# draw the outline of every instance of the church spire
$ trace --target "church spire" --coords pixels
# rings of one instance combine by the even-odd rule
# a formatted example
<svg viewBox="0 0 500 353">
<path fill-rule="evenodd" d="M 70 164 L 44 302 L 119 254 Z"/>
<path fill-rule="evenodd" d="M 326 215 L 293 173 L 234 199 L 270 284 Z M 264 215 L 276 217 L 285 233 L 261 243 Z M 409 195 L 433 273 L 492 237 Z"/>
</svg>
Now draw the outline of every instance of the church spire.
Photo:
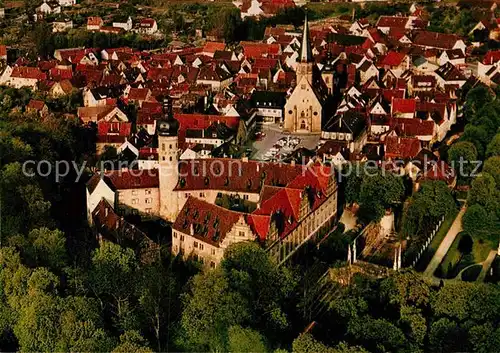
<svg viewBox="0 0 500 353">
<path fill-rule="evenodd" d="M 300 61 L 303 62 L 312 62 L 313 60 L 312 56 L 312 52 L 310 43 L 309 28 L 308 24 L 307 13 L 306 13 L 304 22 L 302 39 L 301 48 Z"/>
</svg>

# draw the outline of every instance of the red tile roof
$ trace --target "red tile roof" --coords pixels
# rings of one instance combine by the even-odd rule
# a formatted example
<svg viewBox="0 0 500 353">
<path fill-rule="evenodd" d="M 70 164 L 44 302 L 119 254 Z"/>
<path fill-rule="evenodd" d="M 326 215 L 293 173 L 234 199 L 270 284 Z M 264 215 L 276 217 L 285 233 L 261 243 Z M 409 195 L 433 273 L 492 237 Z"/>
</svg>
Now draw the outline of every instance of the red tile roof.
<svg viewBox="0 0 500 353">
<path fill-rule="evenodd" d="M 211 53 L 214 54 L 216 50 L 217 51 L 222 51 L 225 49 L 226 45 L 225 43 L 219 42 L 206 42 L 204 46 L 203 47 L 203 52 L 207 53 Z"/>
<path fill-rule="evenodd" d="M 150 18 L 145 18 L 141 20 L 139 24 L 141 28 L 152 28 L 156 22 L 154 19 Z"/>
<path fill-rule="evenodd" d="M 422 176 L 421 180 L 439 180 L 444 181 L 450 185 L 456 177 L 456 173 L 454 169 L 449 166 L 446 162 L 442 161 L 438 161 L 435 163 L 433 163 L 431 168 L 425 171 Z"/>
<path fill-rule="evenodd" d="M 242 213 L 231 211 L 222 207 L 200 200 L 194 197 L 189 197 L 176 219 L 172 227 L 173 229 L 186 234 L 190 234 L 196 238 L 213 245 L 218 246 L 230 231 L 240 218 L 245 217 Z"/>
<path fill-rule="evenodd" d="M 90 26 L 98 26 L 102 25 L 103 21 L 101 17 L 92 17 L 92 16 L 87 18 L 87 25 Z"/>
<path fill-rule="evenodd" d="M 388 66 L 395 67 L 400 65 L 405 58 L 406 56 L 405 54 L 400 52 L 390 51 L 388 54 L 381 58 L 380 65 L 384 66 Z"/>
<path fill-rule="evenodd" d="M 421 148 L 421 142 L 416 138 L 408 138 L 392 137 L 386 137 L 385 144 L 385 157 L 388 158 L 404 158 L 402 159 L 414 158 L 419 152 Z"/>
<path fill-rule="evenodd" d="M 413 44 L 416 45 L 435 48 L 446 49 L 452 49 L 456 43 L 460 38 L 456 35 L 452 34 L 447 34 L 436 32 L 422 31 L 417 31 L 413 39 Z"/>
<path fill-rule="evenodd" d="M 491 65 L 496 64 L 499 60 L 500 62 L 500 50 L 491 50 L 487 52 L 483 59 L 482 63 L 486 65 Z"/>
<path fill-rule="evenodd" d="M 424 121 L 418 118 L 407 119 L 403 118 L 401 119 L 395 119 L 395 129 L 399 136 L 404 136 L 408 137 L 427 136 L 433 136 L 435 128 L 435 122 L 431 120 L 426 120 Z"/>
<path fill-rule="evenodd" d="M 38 68 L 30 67 L 23 67 L 15 66 L 11 74 L 11 77 L 20 78 L 30 79 L 45 80 L 47 77 L 45 73 L 41 72 Z"/>
<path fill-rule="evenodd" d="M 405 28 L 406 24 L 408 23 L 409 19 L 408 17 L 390 16 L 380 16 L 377 22 L 376 26 L 379 27 L 394 27 Z"/>
<path fill-rule="evenodd" d="M 262 163 L 255 161 L 244 162 L 240 160 L 220 158 L 221 159 L 212 159 L 190 160 L 180 166 L 180 175 L 185 175 L 180 178 L 175 190 L 204 190 L 208 189 L 237 191 L 253 193 L 259 193 L 263 185 L 280 185 L 284 186 L 293 181 L 296 177 L 300 175 L 305 167 L 299 165 L 295 166 L 275 163 Z"/>
<path fill-rule="evenodd" d="M 159 188 L 159 173 L 158 169 L 149 169 L 133 170 L 125 169 L 123 170 L 118 170 L 108 171 L 104 173 L 104 181 L 114 190 L 134 189 L 151 188 Z"/>
<path fill-rule="evenodd" d="M 38 111 L 42 110 L 45 105 L 45 103 L 44 102 L 40 100 L 37 100 L 31 99 L 27 106 L 28 109 L 33 109 Z"/>
<path fill-rule="evenodd" d="M 408 99 L 402 98 L 394 98 L 392 102 L 392 114 L 395 114 L 399 113 L 404 114 L 411 113 L 415 113 L 416 109 L 416 99 L 412 98 Z"/>
</svg>

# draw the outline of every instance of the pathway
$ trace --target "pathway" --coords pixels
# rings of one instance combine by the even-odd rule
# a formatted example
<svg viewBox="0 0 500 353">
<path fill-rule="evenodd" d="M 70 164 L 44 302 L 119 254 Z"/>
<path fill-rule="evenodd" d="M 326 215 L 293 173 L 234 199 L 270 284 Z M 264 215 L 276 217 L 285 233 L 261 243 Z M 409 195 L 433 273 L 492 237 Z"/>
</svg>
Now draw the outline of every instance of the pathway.
<svg viewBox="0 0 500 353">
<path fill-rule="evenodd" d="M 458 234 L 462 229 L 462 218 L 466 210 L 465 205 L 460 211 L 437 250 L 433 257 L 429 263 L 424 273 L 424 275 L 428 277 L 432 277 L 435 272 L 453 243 L 455 239 Z"/>
<path fill-rule="evenodd" d="M 487 258 L 482 264 L 482 269 L 477 279 L 478 282 L 483 282 L 497 254 L 497 250 L 491 250 Z"/>
</svg>

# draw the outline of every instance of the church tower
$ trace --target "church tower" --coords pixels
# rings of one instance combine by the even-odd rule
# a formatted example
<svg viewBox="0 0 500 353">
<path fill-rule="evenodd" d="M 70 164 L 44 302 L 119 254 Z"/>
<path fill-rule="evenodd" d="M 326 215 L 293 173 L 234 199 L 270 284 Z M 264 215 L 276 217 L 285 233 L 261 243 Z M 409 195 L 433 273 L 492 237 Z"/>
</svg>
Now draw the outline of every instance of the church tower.
<svg viewBox="0 0 500 353">
<path fill-rule="evenodd" d="M 286 101 L 284 115 L 284 130 L 295 133 L 321 133 L 321 126 L 323 109 L 322 104 L 322 99 L 319 93 L 319 86 L 314 74 L 315 65 L 311 47 L 308 21 L 306 14 L 304 25 L 301 44 L 300 53 L 296 67 L 296 85 L 293 91 Z"/>
<path fill-rule="evenodd" d="M 159 178 L 160 202 L 160 216 L 169 221 L 174 221 L 178 211 L 178 205 L 177 194 L 173 191 L 178 181 L 178 163 L 179 153 L 178 138 L 179 122 L 173 116 L 171 97 L 166 97 L 163 103 L 163 118 L 158 121 L 157 129 L 158 139 L 158 153 L 160 173 Z"/>
<path fill-rule="evenodd" d="M 304 22 L 300 53 L 299 60 L 296 70 L 296 79 L 297 85 L 304 76 L 311 86 L 313 84 L 313 63 L 314 65 L 310 42 L 309 25 L 308 27 L 307 13 Z"/>
</svg>

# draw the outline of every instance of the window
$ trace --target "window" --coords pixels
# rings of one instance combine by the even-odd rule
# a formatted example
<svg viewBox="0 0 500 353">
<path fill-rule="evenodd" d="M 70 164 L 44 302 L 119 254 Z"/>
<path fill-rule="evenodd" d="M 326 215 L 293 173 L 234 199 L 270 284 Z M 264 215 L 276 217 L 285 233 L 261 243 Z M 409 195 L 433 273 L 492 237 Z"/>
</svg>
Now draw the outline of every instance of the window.
<svg viewBox="0 0 500 353">
<path fill-rule="evenodd" d="M 176 238 L 177 238 L 177 232 L 173 232 L 173 237 Z"/>
<path fill-rule="evenodd" d="M 249 198 L 249 196 L 247 195 L 243 195 L 243 199 L 246 200 L 250 199 Z"/>
<path fill-rule="evenodd" d="M 210 263 L 210 267 L 213 268 L 215 268 L 215 262 L 211 261 Z"/>
<path fill-rule="evenodd" d="M 212 248 L 211 253 L 214 257 L 216 253 L 216 250 L 214 249 L 213 250 Z"/>
<path fill-rule="evenodd" d="M 198 248 L 198 242 L 196 241 L 194 241 L 194 245 L 193 243 L 194 248 Z"/>
<path fill-rule="evenodd" d="M 199 249 L 202 250 L 204 250 L 204 245 L 200 243 L 199 245 Z"/>
<path fill-rule="evenodd" d="M 165 151 L 165 145 L 166 144 L 162 143 L 162 151 Z"/>
<path fill-rule="evenodd" d="M 146 208 L 145 211 L 147 214 L 151 214 L 152 212 L 152 208 Z"/>
<path fill-rule="evenodd" d="M 135 204 L 133 205 L 138 204 L 138 200 L 139 199 L 135 198 L 133 199 L 132 200 L 132 204 Z"/>
<path fill-rule="evenodd" d="M 199 195 L 201 198 L 204 198 L 205 196 L 204 192 L 200 192 Z"/>
<path fill-rule="evenodd" d="M 137 195 L 138 193 L 138 191 L 136 190 L 132 190 L 132 195 Z"/>
<path fill-rule="evenodd" d="M 174 252 L 178 252 L 178 247 L 176 244 L 174 247 Z"/>
<path fill-rule="evenodd" d="M 180 241 L 184 241 L 185 239 L 184 235 L 181 235 L 180 237 Z"/>
<path fill-rule="evenodd" d="M 152 202 L 152 198 L 146 198 L 145 201 L 146 204 L 151 204 Z"/>
<path fill-rule="evenodd" d="M 240 237 L 245 237 L 245 232 L 243 231 L 239 231 L 239 233 L 238 233 Z"/>
<path fill-rule="evenodd" d="M 199 256 L 199 259 L 198 259 L 200 263 L 202 263 L 203 265 L 204 261 L 204 258 L 201 256 Z"/>
<path fill-rule="evenodd" d="M 170 144 L 169 147 L 169 149 L 172 149 L 172 144 Z"/>
<path fill-rule="evenodd" d="M 170 155 L 169 160 L 170 161 L 172 161 L 172 157 Z"/>
<path fill-rule="evenodd" d="M 151 189 L 146 189 L 145 192 L 146 195 L 150 195 L 151 193 Z"/>
</svg>

